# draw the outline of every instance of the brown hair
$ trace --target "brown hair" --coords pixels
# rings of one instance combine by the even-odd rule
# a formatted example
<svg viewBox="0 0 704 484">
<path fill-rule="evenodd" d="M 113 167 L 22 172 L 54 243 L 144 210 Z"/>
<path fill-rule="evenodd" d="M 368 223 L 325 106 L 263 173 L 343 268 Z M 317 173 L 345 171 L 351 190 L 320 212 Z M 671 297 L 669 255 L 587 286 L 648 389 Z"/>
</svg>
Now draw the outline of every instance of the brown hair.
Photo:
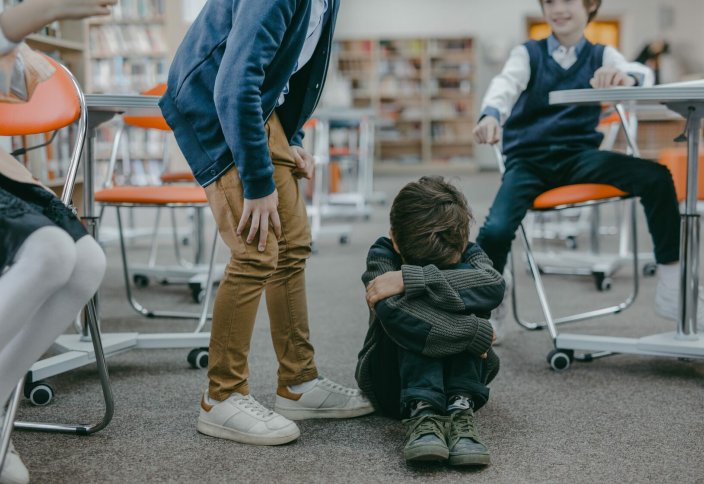
<svg viewBox="0 0 704 484">
<path fill-rule="evenodd" d="M 583 5 L 587 11 L 593 6 L 595 7 L 593 12 L 590 12 L 588 19 L 588 22 L 591 22 L 596 16 L 602 4 L 602 0 L 583 0 Z M 542 9 L 544 0 L 538 0 Z"/>
<path fill-rule="evenodd" d="M 473 221 L 473 217 L 465 197 L 455 186 L 439 177 L 423 177 L 416 182 L 409 183 L 398 193 L 391 206 L 390 217 L 391 233 L 404 262 L 416 265 L 434 264 L 440 267 L 459 262 L 460 257 L 468 243 L 470 225 Z"/>
</svg>

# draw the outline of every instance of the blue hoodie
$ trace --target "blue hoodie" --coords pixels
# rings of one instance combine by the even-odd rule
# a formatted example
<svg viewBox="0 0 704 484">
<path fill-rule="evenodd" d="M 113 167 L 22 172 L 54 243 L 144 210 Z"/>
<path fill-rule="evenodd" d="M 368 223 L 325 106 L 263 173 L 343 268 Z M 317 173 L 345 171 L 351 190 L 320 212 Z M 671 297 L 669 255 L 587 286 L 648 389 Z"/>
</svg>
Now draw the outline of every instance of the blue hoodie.
<svg viewBox="0 0 704 484">
<path fill-rule="evenodd" d="M 167 90 L 159 104 L 166 120 L 173 130 L 176 139 L 198 182 L 204 186 L 210 185 L 235 164 L 242 181 L 245 199 L 263 198 L 275 190 L 265 123 L 275 110 L 291 145 L 300 145 L 302 140 L 301 129 L 316 107 L 326 76 L 339 0 L 330 0 L 320 41 L 311 60 L 300 70 L 293 74 L 306 37 L 311 9 L 311 0 L 209 0 L 189 30 L 177 52 L 169 72 Z M 277 99 L 289 81 L 289 90 L 284 104 L 277 107 Z"/>
</svg>

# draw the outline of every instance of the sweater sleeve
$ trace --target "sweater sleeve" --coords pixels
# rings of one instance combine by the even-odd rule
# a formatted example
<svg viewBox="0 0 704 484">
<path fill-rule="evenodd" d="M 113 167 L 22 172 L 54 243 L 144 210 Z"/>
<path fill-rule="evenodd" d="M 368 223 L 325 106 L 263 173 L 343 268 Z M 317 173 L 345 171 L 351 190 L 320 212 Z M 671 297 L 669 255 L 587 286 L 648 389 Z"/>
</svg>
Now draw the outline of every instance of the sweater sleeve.
<svg viewBox="0 0 704 484">
<path fill-rule="evenodd" d="M 428 303 L 445 311 L 456 313 L 472 313 L 487 316 L 489 312 L 500 304 L 503 298 L 505 285 L 502 277 L 493 267 L 490 260 L 482 250 L 475 244 L 470 244 L 462 257 L 462 262 L 451 269 L 442 270 L 434 265 L 423 266 L 403 265 L 401 269 L 403 276 L 406 298 L 424 298 Z"/>
<path fill-rule="evenodd" d="M 365 287 L 373 280 L 377 277 L 387 272 L 401 269 L 401 258 L 394 250 L 390 239 L 381 236 L 372 246 L 368 252 L 366 264 L 366 269 L 362 276 L 362 280 Z"/>
</svg>

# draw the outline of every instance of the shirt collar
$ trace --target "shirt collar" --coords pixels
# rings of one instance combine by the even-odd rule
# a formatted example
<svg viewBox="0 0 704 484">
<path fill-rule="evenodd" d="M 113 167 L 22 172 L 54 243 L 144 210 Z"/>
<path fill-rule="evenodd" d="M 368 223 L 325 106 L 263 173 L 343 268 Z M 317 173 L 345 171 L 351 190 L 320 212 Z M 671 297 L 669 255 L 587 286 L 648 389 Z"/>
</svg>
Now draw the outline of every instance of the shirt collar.
<svg viewBox="0 0 704 484">
<path fill-rule="evenodd" d="M 555 36 L 552 33 L 547 40 L 547 44 L 548 54 L 552 55 L 561 45 Z M 583 35 L 578 42 L 574 47 L 576 56 L 578 56 L 584 48 L 587 42 L 587 41 Z"/>
</svg>

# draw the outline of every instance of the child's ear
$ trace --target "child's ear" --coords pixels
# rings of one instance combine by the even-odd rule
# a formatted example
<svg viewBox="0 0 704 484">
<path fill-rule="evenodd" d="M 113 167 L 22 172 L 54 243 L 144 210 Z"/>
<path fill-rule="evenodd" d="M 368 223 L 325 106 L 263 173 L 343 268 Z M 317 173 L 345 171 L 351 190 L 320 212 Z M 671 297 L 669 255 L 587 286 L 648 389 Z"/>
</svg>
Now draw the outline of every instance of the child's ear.
<svg viewBox="0 0 704 484">
<path fill-rule="evenodd" d="M 598 2 L 594 0 L 590 0 L 589 3 L 589 7 L 587 8 L 587 12 L 590 14 L 594 13 L 598 8 Z"/>
</svg>

